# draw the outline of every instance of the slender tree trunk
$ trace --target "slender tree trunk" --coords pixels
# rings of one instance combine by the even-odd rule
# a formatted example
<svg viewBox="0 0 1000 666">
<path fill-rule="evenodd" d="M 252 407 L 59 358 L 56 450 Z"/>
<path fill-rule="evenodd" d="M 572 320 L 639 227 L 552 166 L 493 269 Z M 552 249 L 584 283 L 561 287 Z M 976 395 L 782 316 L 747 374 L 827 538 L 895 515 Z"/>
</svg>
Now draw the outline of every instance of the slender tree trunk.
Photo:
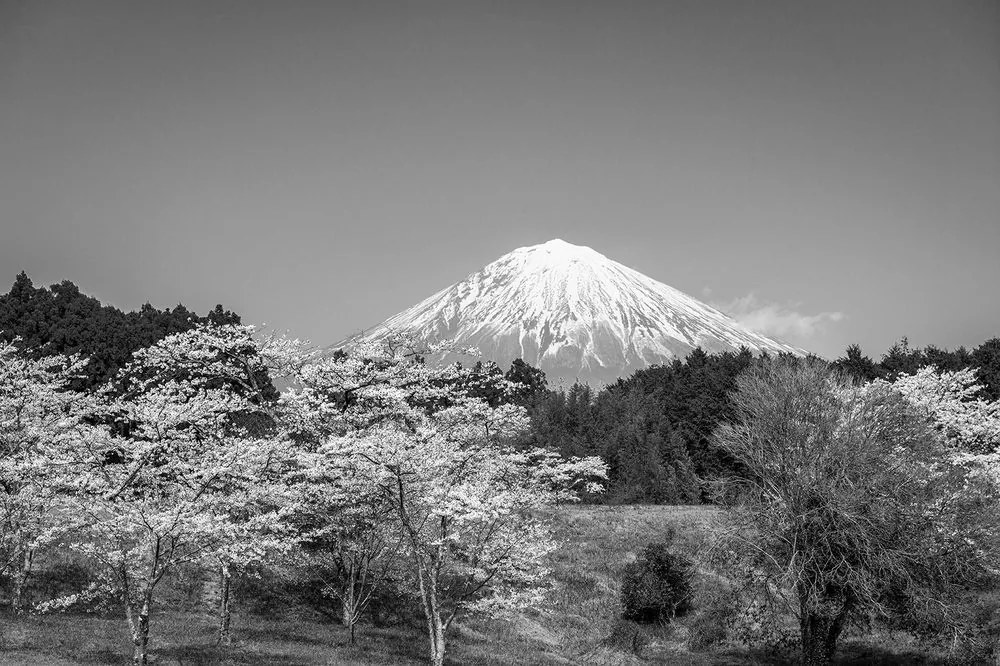
<svg viewBox="0 0 1000 666">
<path fill-rule="evenodd" d="M 148 662 L 149 616 L 149 599 L 145 598 L 140 609 L 134 609 L 130 601 L 126 599 L 126 614 L 133 643 L 133 666 L 146 666 Z"/>
<path fill-rule="evenodd" d="M 346 589 L 342 604 L 342 624 L 349 630 L 350 638 L 350 644 L 354 646 L 355 642 L 356 611 L 354 606 L 353 589 L 353 585 L 350 589 Z"/>
<path fill-rule="evenodd" d="M 34 551 L 31 549 L 25 549 L 24 555 L 19 569 L 14 577 L 13 583 L 14 587 L 13 591 L 12 608 L 14 615 L 21 615 L 23 604 L 23 594 L 32 569 Z"/>
<path fill-rule="evenodd" d="M 228 646 L 232 644 L 231 625 L 231 594 L 232 576 L 230 568 L 226 564 L 222 564 L 220 568 L 221 577 L 220 582 L 220 622 L 219 629 L 218 644 Z"/>
<path fill-rule="evenodd" d="M 133 658 L 134 663 L 138 666 L 145 666 L 148 662 L 149 617 L 148 612 L 145 606 L 139 617 L 139 641 L 136 646 L 136 652 Z"/>
<path fill-rule="evenodd" d="M 427 566 L 421 559 L 418 563 L 418 579 L 428 627 L 431 662 L 434 666 L 443 666 L 446 649 L 445 634 L 437 592 L 437 585 L 436 576 L 433 566 Z"/>
<path fill-rule="evenodd" d="M 432 647 L 432 662 L 434 666 L 443 666 L 446 651 L 445 634 L 443 624 L 440 615 L 440 611 L 434 612 L 434 639 Z"/>
<path fill-rule="evenodd" d="M 354 581 L 356 574 L 353 559 L 347 568 L 347 580 L 344 586 L 343 600 L 344 620 L 344 624 L 351 636 L 351 645 L 354 645 L 354 625 L 358 622 L 357 606 L 357 602 L 354 591 Z"/>
</svg>

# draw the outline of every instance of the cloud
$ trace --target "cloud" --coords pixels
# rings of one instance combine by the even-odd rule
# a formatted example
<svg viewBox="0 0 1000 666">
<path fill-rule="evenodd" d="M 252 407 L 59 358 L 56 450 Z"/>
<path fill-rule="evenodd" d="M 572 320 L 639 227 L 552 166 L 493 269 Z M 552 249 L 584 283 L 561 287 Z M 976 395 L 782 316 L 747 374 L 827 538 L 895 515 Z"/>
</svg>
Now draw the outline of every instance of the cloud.
<svg viewBox="0 0 1000 666">
<path fill-rule="evenodd" d="M 715 303 L 714 306 L 748 328 L 766 334 L 781 337 L 804 339 L 812 338 L 829 324 L 843 320 L 845 316 L 842 312 L 822 312 L 810 315 L 799 312 L 795 309 L 799 304 L 780 304 L 763 302 L 752 292 L 727 303 Z"/>
</svg>

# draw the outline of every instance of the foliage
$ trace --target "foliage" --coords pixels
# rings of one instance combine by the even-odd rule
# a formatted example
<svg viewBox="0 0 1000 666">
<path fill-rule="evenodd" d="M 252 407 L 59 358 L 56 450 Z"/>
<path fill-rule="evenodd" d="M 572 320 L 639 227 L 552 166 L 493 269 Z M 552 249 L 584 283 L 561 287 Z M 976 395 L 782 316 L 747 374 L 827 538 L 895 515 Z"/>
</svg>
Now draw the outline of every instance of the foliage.
<svg viewBox="0 0 1000 666">
<path fill-rule="evenodd" d="M 686 614 L 692 607 L 692 588 L 693 564 L 688 558 L 670 552 L 669 542 L 650 543 L 643 550 L 636 561 L 627 565 L 623 574 L 622 591 L 622 618 L 638 622 L 668 622 L 675 617 Z"/>
<path fill-rule="evenodd" d="M 992 452 L 1000 448 L 1000 402 L 987 400 L 980 396 L 985 394 L 984 387 L 978 384 L 974 371 L 970 368 L 953 371 L 943 371 L 928 365 L 912 374 L 899 376 L 891 385 L 892 389 L 900 393 L 937 432 L 950 448 L 961 451 L 983 453 Z M 886 386 L 885 380 L 873 382 L 872 386 Z"/>
<path fill-rule="evenodd" d="M 753 357 L 748 350 L 711 354 L 696 348 L 686 359 L 637 371 L 633 375 L 597 392 L 585 385 L 575 384 L 565 391 L 551 391 L 532 412 L 532 434 L 535 442 L 556 448 L 566 455 L 599 455 L 609 466 L 608 502 L 696 503 L 706 498 L 705 481 L 737 471 L 737 461 L 714 445 L 711 435 L 718 424 L 731 418 L 730 394 L 738 374 L 752 362 Z"/>
<path fill-rule="evenodd" d="M 21 596 L 31 570 L 35 551 L 55 541 L 65 532 L 64 523 L 59 514 L 59 492 L 64 482 L 64 466 L 68 450 L 73 448 L 90 400 L 67 390 L 83 364 L 73 357 L 54 356 L 37 359 L 27 358 L 17 346 L 18 340 L 9 343 L 0 342 L 0 576 L 9 576 L 13 584 L 12 606 L 15 612 L 21 611 Z"/>
<path fill-rule="evenodd" d="M 0 340 L 10 342 L 17 338 L 19 347 L 29 351 L 36 358 L 49 355 L 79 355 L 89 361 L 72 383 L 75 390 L 92 390 L 110 379 L 127 364 L 133 353 L 169 335 L 189 330 L 199 324 L 239 324 L 241 317 L 219 306 L 202 317 L 180 305 L 172 309 L 158 310 L 147 303 L 138 311 L 125 313 L 84 294 L 71 281 L 64 281 L 49 288 L 35 287 L 23 271 L 17 277 L 9 293 L 0 296 Z"/>
<path fill-rule="evenodd" d="M 560 559 L 572 561 L 573 576 L 560 572 L 558 594 L 588 596 L 622 560 L 620 543 L 610 549 L 617 564 L 585 573 L 558 546 L 551 519 L 556 505 L 592 494 L 607 473 L 613 501 L 692 503 L 705 499 L 708 480 L 730 476 L 721 499 L 732 509 L 729 543 L 756 597 L 733 617 L 728 608 L 702 609 L 697 617 L 721 619 L 731 637 L 770 641 L 786 628 L 766 614 L 783 605 L 797 612 L 806 653 L 819 661 L 829 656 L 845 623 L 887 619 L 912 631 L 966 630 L 956 604 L 992 579 L 997 554 L 996 495 L 1000 482 L 1000 408 L 995 400 L 1000 340 L 989 341 L 972 352 L 910 348 L 905 339 L 876 364 L 855 347 L 833 365 L 867 382 L 860 386 L 831 375 L 817 360 L 755 359 L 748 352 L 708 354 L 696 349 L 687 359 L 640 372 L 598 392 L 578 383 L 564 391 L 547 391 L 542 371 L 516 360 L 506 373 L 490 361 L 436 368 L 423 362 L 428 353 L 396 340 L 314 359 L 295 341 L 260 334 L 220 308 L 201 319 L 183 309 L 122 314 L 80 294 L 70 282 L 37 290 L 23 274 L 0 303 L 0 394 L 0 562 L 17 609 L 37 551 L 47 559 L 34 586 L 35 594 L 67 595 L 36 606 L 42 611 L 116 600 L 128 616 L 137 661 L 145 660 L 153 607 L 163 602 L 162 584 L 195 570 L 194 600 L 206 570 L 220 570 L 224 592 L 236 571 L 280 573 L 300 587 L 287 607 L 298 608 L 302 596 L 319 608 L 326 593 L 346 625 L 420 601 L 435 662 L 444 660 L 447 631 L 457 617 L 526 618 L 549 591 Z M 690 603 L 686 557 L 652 543 L 624 574 L 622 603 L 636 619 L 681 616 Z M 611 633 L 639 650 L 643 635 L 624 622 Z M 73 593 L 53 578 L 61 570 L 84 586 Z M 229 605 L 222 604 L 220 637 L 228 631 Z M 274 382 L 284 376 L 292 385 L 280 398 Z M 58 353 L 86 352 L 90 363 Z M 604 616 L 616 616 L 613 592 Z M 700 629 L 705 643 L 723 640 Z"/>
<path fill-rule="evenodd" d="M 922 349 L 911 347 L 907 338 L 903 338 L 884 353 L 878 362 L 864 354 L 858 344 L 849 345 L 844 356 L 832 362 L 833 367 L 862 382 L 867 382 L 878 379 L 892 381 L 902 375 L 912 375 L 922 368 L 933 366 L 940 372 L 950 372 L 968 369 L 974 370 L 976 381 L 982 385 L 981 394 L 984 399 L 994 401 L 1000 399 L 1000 338 L 992 338 L 970 351 L 963 346 L 951 351 L 930 345 Z"/>
<path fill-rule="evenodd" d="M 883 381 L 859 387 L 837 377 L 820 364 L 764 361 L 740 377 L 734 398 L 737 420 L 718 429 L 716 440 L 742 462 L 748 472 L 730 482 L 723 499 L 730 509 L 730 536 L 761 596 L 788 605 L 799 618 L 803 661 L 824 664 L 832 658 L 838 639 L 846 624 L 866 617 L 937 611 L 936 620 L 942 631 L 954 625 L 948 602 L 965 586 L 987 580 L 992 566 L 987 556 L 995 552 L 992 519 L 996 498 L 993 488 L 953 460 L 935 428 L 909 398 Z"/>
<path fill-rule="evenodd" d="M 304 441 L 320 441 L 319 453 L 343 473 L 332 476 L 351 480 L 328 488 L 327 499 L 348 510 L 358 496 L 386 502 L 399 533 L 427 619 L 432 660 L 439 665 L 444 660 L 447 629 L 461 612 L 501 616 L 539 602 L 545 587 L 545 557 L 554 547 L 541 511 L 557 502 L 573 500 L 576 491 L 604 476 L 603 465 L 595 459 L 562 460 L 557 454 L 541 449 L 512 446 L 528 425 L 525 409 L 506 401 L 485 399 L 485 395 L 511 393 L 516 389 L 497 372 L 482 372 L 482 367 L 465 370 L 461 366 L 433 367 L 422 362 L 424 356 L 403 343 L 391 342 L 360 347 L 302 366 L 296 387 L 281 398 L 291 427 Z"/>
<path fill-rule="evenodd" d="M 165 576 L 184 564 L 212 558 L 226 563 L 256 560 L 269 548 L 281 548 L 285 541 L 273 528 L 282 513 L 281 486 L 267 483 L 286 459 L 287 445 L 278 437 L 261 437 L 231 417 L 261 410 L 269 383 L 257 383 L 260 374 L 295 362 L 297 345 L 277 338 L 254 339 L 250 327 L 209 325 L 170 336 L 139 352 L 116 378 L 115 385 L 102 392 L 96 427 L 75 446 L 69 500 L 80 535 L 73 548 L 102 566 L 96 586 L 85 595 L 110 589 L 122 602 L 134 643 L 136 663 L 145 663 L 155 590 Z"/>
<path fill-rule="evenodd" d="M 687 545 L 715 532 L 712 518 L 720 513 L 715 507 L 569 505 L 556 510 L 554 529 L 562 545 L 550 559 L 552 588 L 543 613 L 522 612 L 515 622 L 465 620 L 449 644 L 449 664 L 638 663 L 633 659 L 603 646 L 619 622 L 619 587 L 626 562 L 623 553 L 638 552 L 651 536 L 675 527 L 678 551 L 693 557 L 703 571 L 709 564 Z M 287 579 L 268 577 L 270 567 L 253 569 L 261 575 L 242 576 L 236 593 L 240 603 L 234 611 L 235 644 L 223 650 L 212 645 L 212 624 L 203 606 L 182 610 L 165 602 L 176 594 L 165 588 L 156 618 L 155 656 L 166 663 L 182 663 L 413 664 L 426 663 L 426 627 L 418 607 L 416 617 L 401 618 L 392 613 L 381 615 L 382 622 L 366 627 L 356 646 L 349 645 L 347 630 L 334 620 L 297 601 L 304 585 L 287 599 Z M 94 663 L 128 663 L 130 652 L 123 649 L 119 610 L 112 615 L 69 613 L 5 619 L 4 659 L 14 663 L 48 663 L 59 658 Z M 790 663 L 771 651 L 748 650 L 740 641 L 741 633 L 732 633 L 720 643 L 698 654 L 685 638 L 689 630 L 692 641 L 709 603 L 701 594 L 702 581 L 722 581 L 712 570 L 698 576 L 695 610 L 666 627 L 642 626 L 642 633 L 651 639 L 640 654 L 647 663 Z M 951 643 L 919 643 L 897 631 L 879 630 L 851 635 L 848 663 L 919 664 L 984 663 L 955 654 Z M 415 599 L 398 601 L 409 610 Z M 175 584 L 169 576 L 164 585 Z M 731 593 L 727 597 L 740 606 Z"/>
<path fill-rule="evenodd" d="M 533 443 L 557 448 L 566 455 L 599 455 L 609 466 L 608 492 L 589 501 L 679 503 L 710 501 L 708 489 L 712 480 L 742 474 L 741 463 L 716 445 L 711 435 L 720 424 L 732 421 L 735 415 L 731 397 L 736 385 L 736 377 L 755 361 L 750 351 L 709 353 L 697 348 L 684 359 L 638 371 L 600 390 L 581 384 L 542 393 L 530 407 Z M 892 381 L 901 375 L 912 375 L 925 366 L 934 365 L 939 373 L 971 368 L 982 387 L 980 397 L 994 402 L 1000 395 L 1000 338 L 987 341 L 971 352 L 961 347 L 953 352 L 932 346 L 915 350 L 904 337 L 876 362 L 864 354 L 859 345 L 849 345 L 844 356 L 830 365 L 863 383 L 879 379 Z"/>
<path fill-rule="evenodd" d="M 352 644 L 355 639 L 355 627 L 372 602 L 377 600 L 389 581 L 394 579 L 398 567 L 402 536 L 392 517 L 393 507 L 382 492 L 346 460 L 320 453 L 302 452 L 299 457 L 299 471 L 288 477 L 292 487 L 289 519 L 297 548 L 295 552 L 296 567 L 313 580 L 322 594 L 339 602 L 341 622 L 350 629 Z"/>
</svg>

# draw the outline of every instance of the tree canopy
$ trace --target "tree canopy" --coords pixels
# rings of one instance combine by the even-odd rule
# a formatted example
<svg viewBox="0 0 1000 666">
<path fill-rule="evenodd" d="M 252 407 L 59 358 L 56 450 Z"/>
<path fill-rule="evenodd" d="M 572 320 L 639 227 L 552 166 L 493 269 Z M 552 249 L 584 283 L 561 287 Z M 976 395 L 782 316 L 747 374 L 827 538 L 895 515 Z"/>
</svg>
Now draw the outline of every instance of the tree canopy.
<svg viewBox="0 0 1000 666">
<path fill-rule="evenodd" d="M 179 304 L 172 309 L 159 310 L 146 302 L 138 311 L 125 312 L 85 294 L 71 281 L 63 281 L 48 288 L 35 286 L 25 272 L 20 272 L 8 294 L 0 296 L 0 340 L 8 342 L 18 339 L 17 345 L 35 355 L 78 354 L 89 361 L 78 378 L 73 381 L 72 388 L 79 390 L 91 390 L 114 376 L 116 372 L 127 364 L 134 352 L 149 346 L 169 335 L 190 330 L 198 324 L 240 324 L 240 316 L 218 305 L 203 317 Z"/>
</svg>

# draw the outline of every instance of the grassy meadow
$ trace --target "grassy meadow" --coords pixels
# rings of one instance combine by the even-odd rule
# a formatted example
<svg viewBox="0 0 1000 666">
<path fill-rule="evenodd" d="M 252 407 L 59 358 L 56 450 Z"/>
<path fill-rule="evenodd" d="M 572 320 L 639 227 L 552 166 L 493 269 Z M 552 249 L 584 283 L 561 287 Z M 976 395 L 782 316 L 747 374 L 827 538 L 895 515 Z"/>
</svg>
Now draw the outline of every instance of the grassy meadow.
<svg viewBox="0 0 1000 666">
<path fill-rule="evenodd" d="M 448 662 L 454 664 L 747 664 L 788 664 L 790 653 L 774 650 L 753 650 L 734 637 L 713 634 L 713 617 L 705 604 L 696 597 L 694 611 L 664 627 L 637 625 L 620 621 L 619 593 L 623 569 L 646 543 L 655 540 L 669 528 L 676 530 L 676 549 L 697 559 L 710 537 L 716 508 L 696 506 L 577 506 L 560 509 L 555 526 L 567 543 L 551 557 L 555 588 L 544 611 L 527 613 L 512 621 L 457 620 L 451 631 Z M 307 611 L 265 614 L 244 612 L 238 600 L 233 622 L 234 645 L 222 649 L 215 645 L 216 624 L 209 605 L 186 612 L 165 611 L 153 614 L 152 661 L 158 664 L 419 664 L 427 661 L 425 627 L 420 619 L 392 626 L 360 625 L 354 647 L 340 624 Z M 124 620 L 117 615 L 63 614 L 4 618 L 0 636 L 0 664 L 130 664 L 131 648 Z M 944 661 L 902 633 L 845 635 L 839 664 L 918 664 Z M 700 565 L 695 590 L 718 589 L 718 575 Z"/>
</svg>

